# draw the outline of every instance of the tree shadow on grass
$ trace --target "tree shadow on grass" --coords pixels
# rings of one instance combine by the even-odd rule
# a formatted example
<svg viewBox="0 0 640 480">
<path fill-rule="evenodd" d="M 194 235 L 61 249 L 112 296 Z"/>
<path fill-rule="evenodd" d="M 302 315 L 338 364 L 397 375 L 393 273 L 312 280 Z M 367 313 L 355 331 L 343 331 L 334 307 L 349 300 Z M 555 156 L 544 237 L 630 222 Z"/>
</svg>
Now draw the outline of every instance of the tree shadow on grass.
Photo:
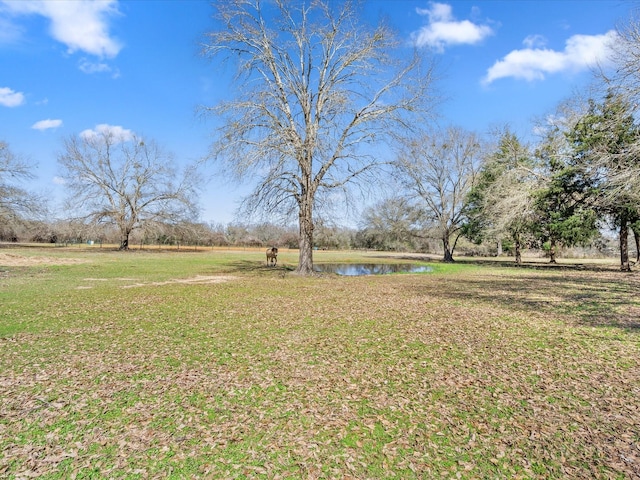
<svg viewBox="0 0 640 480">
<path fill-rule="evenodd" d="M 226 263 L 226 267 L 222 273 L 237 274 L 249 274 L 254 276 L 274 278 L 275 277 L 282 277 L 296 269 L 290 265 L 283 265 L 269 266 L 264 262 L 260 262 L 248 260 L 238 260 L 238 261 Z"/>
<path fill-rule="evenodd" d="M 478 258 L 456 257 L 454 262 L 448 264 L 457 265 L 474 265 L 504 268 L 558 271 L 589 271 L 600 272 L 605 271 L 620 272 L 619 266 L 614 263 L 596 263 L 587 261 L 580 263 L 552 263 L 547 259 L 533 260 L 529 258 L 521 264 L 517 264 L 514 260 L 506 257 L 494 258 Z M 417 261 L 440 264 L 445 264 L 442 258 L 427 254 L 405 254 L 392 256 L 381 254 L 373 257 L 388 259 Z"/>
<path fill-rule="evenodd" d="M 493 266 L 503 268 L 510 268 L 527 270 L 546 271 L 580 271 L 603 272 L 620 272 L 619 266 L 612 263 L 577 262 L 573 263 L 552 263 L 547 259 L 534 260 L 528 259 L 521 264 L 517 264 L 513 259 L 489 259 L 475 258 L 471 259 L 463 258 L 460 259 L 456 258 L 456 263 L 468 265 L 474 265 Z"/>
<path fill-rule="evenodd" d="M 429 293 L 453 299 L 470 298 L 491 304 L 501 304 L 510 308 L 549 314 L 567 315 L 577 319 L 580 324 L 592 326 L 614 326 L 640 333 L 640 276 L 604 269 L 579 270 L 575 268 L 556 268 L 537 275 L 535 273 L 501 277 L 492 274 L 488 275 L 457 277 L 445 283 L 439 282 Z"/>
</svg>

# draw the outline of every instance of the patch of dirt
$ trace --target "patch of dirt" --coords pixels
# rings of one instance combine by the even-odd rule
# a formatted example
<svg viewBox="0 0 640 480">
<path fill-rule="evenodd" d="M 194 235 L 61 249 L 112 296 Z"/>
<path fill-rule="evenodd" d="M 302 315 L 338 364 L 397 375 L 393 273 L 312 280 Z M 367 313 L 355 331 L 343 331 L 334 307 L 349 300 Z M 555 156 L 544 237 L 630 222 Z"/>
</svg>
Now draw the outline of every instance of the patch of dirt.
<svg viewBox="0 0 640 480">
<path fill-rule="evenodd" d="M 83 263 L 87 263 L 88 261 L 83 259 L 63 258 L 39 256 L 25 256 L 7 253 L 0 253 L 0 266 L 21 267 L 27 266 L 50 265 L 62 265 Z"/>
<path fill-rule="evenodd" d="M 161 282 L 138 283 L 129 285 L 125 285 L 121 288 L 131 288 L 147 286 L 159 286 L 171 284 L 211 284 L 222 283 L 234 280 L 237 277 L 217 275 L 219 276 L 196 276 L 191 278 L 179 279 L 173 279 Z"/>
</svg>

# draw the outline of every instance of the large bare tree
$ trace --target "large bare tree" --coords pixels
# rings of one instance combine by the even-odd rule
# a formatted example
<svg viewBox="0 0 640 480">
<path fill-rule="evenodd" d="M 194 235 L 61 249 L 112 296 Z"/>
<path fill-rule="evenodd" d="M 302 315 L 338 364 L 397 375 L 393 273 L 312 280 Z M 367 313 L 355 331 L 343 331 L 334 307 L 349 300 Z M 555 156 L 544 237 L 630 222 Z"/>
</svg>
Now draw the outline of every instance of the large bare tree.
<svg viewBox="0 0 640 480">
<path fill-rule="evenodd" d="M 313 273 L 314 209 L 320 199 L 351 184 L 370 180 L 378 165 L 386 160 L 382 153 L 400 134 L 423 122 L 419 116 L 434 99 L 429 93 L 433 83 L 431 63 L 425 71 L 423 58 L 398 42 L 390 29 L 382 24 L 372 28 L 362 23 L 353 2 L 347 1 L 311 0 L 307 2 L 288 0 L 231 0 L 216 3 L 219 28 L 207 35 L 203 53 L 210 58 L 222 57 L 238 62 L 237 93 L 231 100 L 205 110 L 222 118 L 222 124 L 212 150 L 213 156 L 222 162 L 224 169 L 242 179 L 253 174 L 258 176 L 257 186 L 248 200 L 249 206 L 280 214 L 298 214 L 300 242 L 298 273 L 307 275 Z M 407 60 L 399 60 L 401 52 Z"/>
<path fill-rule="evenodd" d="M 116 225 L 120 232 L 120 249 L 126 250 L 129 246 L 129 237 L 133 230 L 158 222 L 174 222 L 196 216 L 196 195 L 197 180 L 192 169 L 187 167 L 181 175 L 172 160 L 155 142 L 107 128 L 100 131 L 70 136 L 64 140 L 64 152 L 59 155 L 58 159 L 69 195 L 68 203 L 70 210 L 78 213 L 79 218 L 98 223 L 104 222 Z"/>
<path fill-rule="evenodd" d="M 33 178 L 33 167 L 23 158 L 11 150 L 7 143 L 0 141 L 0 221 L 6 226 L 28 217 L 32 217 L 44 211 L 44 207 L 42 199 L 34 193 L 27 190 L 23 185 Z"/>
<path fill-rule="evenodd" d="M 475 183 L 481 166 L 482 145 L 477 136 L 458 127 L 450 127 L 446 130 L 426 133 L 409 141 L 400 153 L 396 164 L 404 185 L 423 210 L 428 226 L 435 230 L 443 246 L 445 262 L 452 262 L 454 250 L 466 219 L 467 196 Z"/>
</svg>

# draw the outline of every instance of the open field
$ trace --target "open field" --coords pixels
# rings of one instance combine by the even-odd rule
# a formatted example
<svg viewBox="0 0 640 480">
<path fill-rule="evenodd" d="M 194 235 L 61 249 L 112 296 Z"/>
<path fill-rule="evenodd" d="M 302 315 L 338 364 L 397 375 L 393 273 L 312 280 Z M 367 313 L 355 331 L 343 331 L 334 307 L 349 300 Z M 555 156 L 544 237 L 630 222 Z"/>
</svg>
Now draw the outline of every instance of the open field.
<svg viewBox="0 0 640 480">
<path fill-rule="evenodd" d="M 538 264 L 520 268 L 497 262 L 460 261 L 451 266 L 434 262 L 432 273 L 360 277 L 300 277 L 289 274 L 298 259 L 295 251 L 281 251 L 278 268 L 266 268 L 263 250 L 178 252 L 137 251 L 71 248 L 0 248 L 0 478 L 419 478 L 640 478 L 640 273 L 620 274 L 613 263 L 549 266 Z M 315 261 L 398 261 L 383 254 L 350 252 L 316 252 Z"/>
</svg>

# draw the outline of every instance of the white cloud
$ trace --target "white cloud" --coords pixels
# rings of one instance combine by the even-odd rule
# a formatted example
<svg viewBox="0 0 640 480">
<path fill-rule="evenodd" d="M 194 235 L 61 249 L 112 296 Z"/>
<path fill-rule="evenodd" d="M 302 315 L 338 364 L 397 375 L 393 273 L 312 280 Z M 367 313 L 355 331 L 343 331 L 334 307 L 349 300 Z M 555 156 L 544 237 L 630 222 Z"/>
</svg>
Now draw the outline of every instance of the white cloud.
<svg viewBox="0 0 640 480">
<path fill-rule="evenodd" d="M 64 185 L 66 184 L 66 180 L 63 178 L 58 176 L 54 176 L 52 180 L 54 184 L 59 185 Z"/>
<path fill-rule="evenodd" d="M 617 36 L 616 32 L 612 30 L 602 35 L 574 35 L 567 40 L 563 51 L 558 51 L 542 48 L 527 48 L 510 52 L 503 59 L 496 62 L 487 72 L 483 80 L 483 84 L 489 84 L 497 79 L 510 77 L 531 81 L 544 79 L 546 75 L 563 72 L 578 72 L 607 62 L 611 52 L 611 46 Z"/>
<path fill-rule="evenodd" d="M 547 40 L 544 36 L 536 34 L 537 35 L 530 35 L 526 37 L 523 41 L 523 45 L 527 48 L 542 48 L 547 44 Z"/>
<path fill-rule="evenodd" d="M 42 120 L 37 122 L 33 124 L 31 128 L 37 130 L 43 131 L 49 129 L 53 129 L 57 128 L 61 126 L 63 122 L 59 119 L 48 119 Z"/>
<path fill-rule="evenodd" d="M 106 124 L 99 124 L 93 129 L 86 129 L 80 133 L 80 137 L 89 140 L 94 140 L 106 136 L 110 136 L 117 142 L 124 142 L 132 140 L 134 136 L 133 132 L 120 126 L 114 126 Z"/>
<path fill-rule="evenodd" d="M 23 104 L 25 100 L 24 94 L 20 92 L 16 92 L 11 89 L 7 87 L 0 87 L 0 105 L 8 107 L 15 107 Z"/>
<path fill-rule="evenodd" d="M 116 0 L 26 0 L 16 1 L 0 0 L 9 11 L 17 15 L 24 14 L 36 14 L 48 18 L 50 22 L 50 32 L 53 38 L 66 45 L 70 53 L 81 51 L 101 57 L 115 57 L 123 46 L 109 34 L 109 18 L 119 13 Z"/>
<path fill-rule="evenodd" d="M 452 7 L 447 4 L 432 2 L 429 9 L 415 9 L 419 15 L 428 16 L 429 22 L 419 30 L 411 34 L 412 43 L 419 47 L 423 47 L 428 46 L 433 48 L 438 52 L 443 52 L 446 47 L 454 45 L 469 44 L 477 44 L 489 36 L 493 35 L 493 29 L 486 25 L 480 25 L 467 20 L 459 21 L 455 19 L 452 13 Z"/>
</svg>

